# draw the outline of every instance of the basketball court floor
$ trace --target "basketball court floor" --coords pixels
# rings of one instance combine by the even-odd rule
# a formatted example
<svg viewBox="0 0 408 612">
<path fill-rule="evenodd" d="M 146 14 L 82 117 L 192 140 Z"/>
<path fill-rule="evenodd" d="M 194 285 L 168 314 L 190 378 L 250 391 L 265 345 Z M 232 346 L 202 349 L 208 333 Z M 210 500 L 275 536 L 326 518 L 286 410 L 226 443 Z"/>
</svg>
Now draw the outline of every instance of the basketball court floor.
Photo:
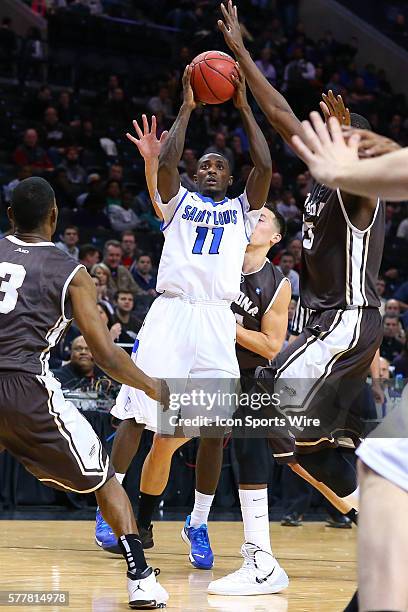
<svg viewBox="0 0 408 612">
<path fill-rule="evenodd" d="M 180 538 L 181 521 L 155 522 L 154 530 L 155 548 L 147 552 L 147 562 L 161 570 L 160 581 L 170 594 L 167 609 L 188 612 L 204 611 L 235 612 L 341 612 L 355 591 L 355 559 L 356 529 L 342 530 L 329 528 L 323 523 L 306 523 L 301 528 L 281 527 L 279 523 L 271 523 L 271 533 L 274 552 L 291 579 L 290 587 L 281 595 L 246 597 L 223 597 L 207 595 L 207 586 L 209 582 L 239 568 L 242 560 L 239 551 L 243 536 L 241 522 L 213 522 L 209 523 L 211 540 L 215 556 L 215 565 L 212 571 L 194 570 L 188 561 L 187 548 Z M 106 554 L 93 544 L 94 521 L 54 521 L 2 520 L 0 524 L 2 535 L 0 542 L 0 591 L 70 591 L 69 607 L 45 606 L 22 606 L 4 607 L 0 605 L 0 610 L 30 610 L 98 612 L 128 611 L 124 560 L 116 555 Z"/>
</svg>

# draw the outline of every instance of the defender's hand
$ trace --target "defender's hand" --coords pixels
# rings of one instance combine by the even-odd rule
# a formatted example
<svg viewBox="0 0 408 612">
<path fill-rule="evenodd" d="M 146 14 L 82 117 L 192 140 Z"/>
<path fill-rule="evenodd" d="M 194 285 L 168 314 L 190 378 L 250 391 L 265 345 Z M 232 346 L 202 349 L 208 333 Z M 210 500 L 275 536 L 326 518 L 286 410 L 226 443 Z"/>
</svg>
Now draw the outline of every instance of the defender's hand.
<svg viewBox="0 0 408 612">
<path fill-rule="evenodd" d="M 232 4 L 232 0 L 228 0 L 228 5 L 221 4 L 221 9 L 224 20 L 218 20 L 218 26 L 223 34 L 226 43 L 231 50 L 236 56 L 243 52 L 245 48 L 238 19 L 237 8 L 236 6 Z"/>
<path fill-rule="evenodd" d="M 246 85 L 245 78 L 242 72 L 238 63 L 235 64 L 238 75 L 236 77 L 233 73 L 231 77 L 232 78 L 235 86 L 235 92 L 233 98 L 234 105 L 237 109 L 241 109 L 249 106 L 248 104 L 246 92 Z"/>
<path fill-rule="evenodd" d="M 159 402 L 163 407 L 164 411 L 168 410 L 169 406 L 170 398 L 170 392 L 166 381 L 162 379 L 155 378 L 151 378 L 151 384 L 149 388 L 145 390 L 146 395 L 147 395 L 152 399 Z"/>
<path fill-rule="evenodd" d="M 360 157 L 374 157 L 383 155 L 401 149 L 401 146 L 396 142 L 388 138 L 379 135 L 368 130 L 352 128 L 353 127 L 343 127 L 343 135 L 347 141 L 354 133 L 360 135 L 359 154 Z"/>
<path fill-rule="evenodd" d="M 341 95 L 335 97 L 332 90 L 329 90 L 328 95 L 322 94 L 323 101 L 319 104 L 325 118 L 326 124 L 330 117 L 336 117 L 340 124 L 346 126 L 351 126 L 351 122 L 350 113 L 349 109 L 345 107 L 344 102 Z"/>
</svg>

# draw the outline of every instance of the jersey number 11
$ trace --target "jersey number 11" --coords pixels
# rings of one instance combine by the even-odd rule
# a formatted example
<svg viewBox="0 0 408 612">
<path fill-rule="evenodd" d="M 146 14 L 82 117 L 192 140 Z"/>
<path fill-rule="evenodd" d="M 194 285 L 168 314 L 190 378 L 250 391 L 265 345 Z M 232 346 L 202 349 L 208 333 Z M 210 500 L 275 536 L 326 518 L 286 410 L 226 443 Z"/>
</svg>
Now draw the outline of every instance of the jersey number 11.
<svg viewBox="0 0 408 612">
<path fill-rule="evenodd" d="M 193 247 L 192 254 L 202 254 L 204 243 L 206 239 L 209 229 L 208 227 L 201 226 L 196 228 L 197 236 Z M 212 238 L 209 250 L 209 254 L 219 254 L 219 249 L 224 230 L 223 226 L 218 228 L 212 228 Z"/>
</svg>

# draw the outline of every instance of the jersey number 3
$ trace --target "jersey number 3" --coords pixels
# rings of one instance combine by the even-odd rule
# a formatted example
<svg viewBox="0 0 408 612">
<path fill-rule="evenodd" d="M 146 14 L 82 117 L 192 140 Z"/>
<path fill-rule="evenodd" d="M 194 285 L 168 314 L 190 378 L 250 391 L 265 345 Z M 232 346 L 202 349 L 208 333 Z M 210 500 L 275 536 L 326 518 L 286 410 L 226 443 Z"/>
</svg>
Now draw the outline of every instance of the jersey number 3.
<svg viewBox="0 0 408 612">
<path fill-rule="evenodd" d="M 206 239 L 209 229 L 208 227 L 200 226 L 196 228 L 197 236 L 193 247 L 192 254 L 202 254 L 203 250 L 204 243 Z M 209 254 L 219 254 L 219 249 L 224 230 L 223 226 L 218 228 L 212 228 L 212 238 L 209 250 Z"/>
<path fill-rule="evenodd" d="M 18 296 L 17 288 L 20 288 L 24 281 L 26 274 L 26 270 L 22 265 L 6 262 L 0 262 L 0 314 L 7 314 L 13 310 L 17 304 Z"/>
</svg>

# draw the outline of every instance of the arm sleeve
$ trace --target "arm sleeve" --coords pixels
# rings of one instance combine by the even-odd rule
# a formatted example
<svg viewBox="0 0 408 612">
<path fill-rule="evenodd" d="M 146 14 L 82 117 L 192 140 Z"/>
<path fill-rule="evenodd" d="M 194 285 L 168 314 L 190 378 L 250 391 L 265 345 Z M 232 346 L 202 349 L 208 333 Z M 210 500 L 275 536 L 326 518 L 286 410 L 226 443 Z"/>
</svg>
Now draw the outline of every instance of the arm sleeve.
<svg viewBox="0 0 408 612">
<path fill-rule="evenodd" d="M 188 190 L 181 186 L 181 183 L 178 192 L 169 202 L 165 203 L 162 200 L 158 190 L 156 190 L 155 196 L 155 200 L 162 213 L 163 217 L 162 229 L 165 229 L 172 219 L 177 209 L 187 195 Z"/>
<path fill-rule="evenodd" d="M 250 204 L 245 190 L 243 194 L 238 198 L 241 205 L 242 210 L 244 219 L 245 229 L 248 241 L 249 241 L 252 234 L 263 210 L 263 207 L 259 209 L 251 210 Z"/>
</svg>

